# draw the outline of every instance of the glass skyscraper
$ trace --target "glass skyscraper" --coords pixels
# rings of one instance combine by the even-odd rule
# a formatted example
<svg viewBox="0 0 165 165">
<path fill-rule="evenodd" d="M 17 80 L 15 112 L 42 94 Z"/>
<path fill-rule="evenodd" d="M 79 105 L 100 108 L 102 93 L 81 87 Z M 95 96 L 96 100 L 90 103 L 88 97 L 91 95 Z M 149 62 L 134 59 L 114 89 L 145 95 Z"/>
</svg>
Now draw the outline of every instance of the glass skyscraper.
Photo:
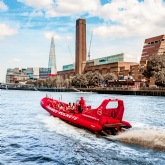
<svg viewBox="0 0 165 165">
<path fill-rule="evenodd" d="M 57 74 L 56 63 L 55 49 L 54 38 L 53 36 L 51 39 L 51 44 L 50 48 L 49 59 L 48 68 L 51 68 L 51 74 Z"/>
</svg>

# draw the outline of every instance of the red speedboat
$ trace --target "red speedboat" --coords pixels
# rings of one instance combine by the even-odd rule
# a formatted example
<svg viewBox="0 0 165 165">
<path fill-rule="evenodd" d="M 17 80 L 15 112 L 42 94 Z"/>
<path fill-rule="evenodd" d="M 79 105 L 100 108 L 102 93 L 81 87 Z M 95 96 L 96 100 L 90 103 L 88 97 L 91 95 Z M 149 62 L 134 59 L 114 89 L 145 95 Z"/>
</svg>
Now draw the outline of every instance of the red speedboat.
<svg viewBox="0 0 165 165">
<path fill-rule="evenodd" d="M 124 105 L 122 100 L 118 99 L 105 99 L 96 109 L 92 109 L 91 106 L 86 106 L 85 103 L 84 99 L 81 97 L 80 101 L 78 102 L 73 106 L 64 102 L 53 99 L 52 98 L 44 97 L 41 101 L 41 106 L 52 115 L 74 125 L 85 128 L 96 133 L 96 134 L 107 135 L 109 134 L 114 135 L 119 132 L 132 127 L 130 123 L 126 121 L 122 120 L 124 112 Z M 113 108 L 112 108 L 107 105 L 112 102 L 116 102 L 117 107 Z"/>
</svg>

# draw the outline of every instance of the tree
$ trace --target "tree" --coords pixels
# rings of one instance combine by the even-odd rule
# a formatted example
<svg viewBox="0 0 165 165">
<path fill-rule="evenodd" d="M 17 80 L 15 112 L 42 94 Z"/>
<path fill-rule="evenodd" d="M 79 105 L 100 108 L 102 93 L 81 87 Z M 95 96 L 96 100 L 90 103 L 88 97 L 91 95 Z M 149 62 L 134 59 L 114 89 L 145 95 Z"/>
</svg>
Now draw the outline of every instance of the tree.
<svg viewBox="0 0 165 165">
<path fill-rule="evenodd" d="M 88 83 L 86 84 L 89 86 L 100 86 L 101 85 L 103 80 L 103 76 L 98 72 L 94 72 L 94 74 L 91 70 L 90 72 L 88 72 L 84 75 L 86 78 Z"/>
<path fill-rule="evenodd" d="M 88 72 L 84 75 L 86 78 L 88 82 L 87 85 L 90 86 L 92 85 L 92 80 L 93 74 L 91 70 L 90 72 Z"/>
<path fill-rule="evenodd" d="M 72 79 L 72 85 L 75 86 L 79 86 L 81 88 L 82 87 L 86 87 L 88 83 L 88 82 L 85 75 L 82 74 L 79 74 L 75 75 Z"/>
<path fill-rule="evenodd" d="M 165 68 L 165 54 L 152 54 L 154 55 L 150 56 L 148 60 L 146 69 L 143 73 L 144 76 L 148 78 L 152 77 L 153 76 L 158 72 L 162 70 L 162 68 Z"/>
<path fill-rule="evenodd" d="M 165 53 L 161 54 L 153 54 L 153 55 L 149 57 L 147 64 L 146 70 L 143 73 L 144 76 L 148 78 L 153 77 L 157 78 L 156 79 L 155 83 L 159 86 L 164 86 L 164 82 L 163 84 L 164 80 L 165 68 Z"/>
<path fill-rule="evenodd" d="M 158 86 L 162 86 L 165 87 L 165 68 L 162 69 L 162 70 L 155 74 L 155 78 L 156 78 L 155 84 Z"/>
<path fill-rule="evenodd" d="M 118 79 L 116 75 L 113 73 L 108 73 L 103 76 L 103 77 L 105 81 L 112 80 L 117 80 Z"/>
<path fill-rule="evenodd" d="M 56 83 L 57 87 L 63 87 L 64 81 L 63 77 L 59 75 L 57 75 L 56 78 Z"/>
<path fill-rule="evenodd" d="M 25 83 L 28 84 L 34 85 L 34 81 L 30 80 L 29 80 Z"/>
<path fill-rule="evenodd" d="M 46 83 L 47 87 L 52 87 L 53 80 L 52 76 L 50 76 L 46 78 Z"/>
<path fill-rule="evenodd" d="M 64 87 L 68 88 L 70 83 L 69 80 L 70 79 L 65 79 L 64 82 Z"/>
</svg>

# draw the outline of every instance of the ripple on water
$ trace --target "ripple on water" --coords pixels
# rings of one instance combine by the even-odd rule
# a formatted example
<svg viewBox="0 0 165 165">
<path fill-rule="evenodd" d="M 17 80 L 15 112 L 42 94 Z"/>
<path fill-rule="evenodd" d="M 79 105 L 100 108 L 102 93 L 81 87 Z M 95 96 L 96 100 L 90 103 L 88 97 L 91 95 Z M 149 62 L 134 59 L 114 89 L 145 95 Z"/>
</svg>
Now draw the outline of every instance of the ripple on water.
<svg viewBox="0 0 165 165">
<path fill-rule="evenodd" d="M 118 135 L 115 140 L 111 138 L 110 142 L 107 139 L 99 138 L 87 131 L 70 125 L 58 119 L 51 116 L 40 107 L 40 99 L 45 96 L 45 92 L 13 91 L 5 91 L 1 91 L 1 106 L 0 110 L 1 116 L 1 136 L 2 144 L 1 148 L 2 154 L 0 162 L 3 164 L 18 165 L 34 165 L 38 164 L 55 165 L 77 164 L 98 165 L 106 164 L 122 165 L 120 164 L 129 165 L 156 165 L 154 164 L 161 165 L 165 164 L 165 155 L 163 151 L 155 150 L 155 149 L 162 147 L 164 143 L 164 133 L 161 132 L 165 127 L 164 113 L 165 101 L 163 97 L 128 96 L 118 95 L 105 95 L 107 94 L 100 95 L 93 93 L 89 94 L 75 93 L 51 93 L 51 96 L 58 99 L 60 94 L 65 102 L 73 102 L 83 95 L 88 105 L 90 104 L 96 108 L 104 98 L 116 98 L 123 99 L 125 103 L 125 110 L 124 119 L 132 122 L 133 128 L 125 134 Z"/>
</svg>

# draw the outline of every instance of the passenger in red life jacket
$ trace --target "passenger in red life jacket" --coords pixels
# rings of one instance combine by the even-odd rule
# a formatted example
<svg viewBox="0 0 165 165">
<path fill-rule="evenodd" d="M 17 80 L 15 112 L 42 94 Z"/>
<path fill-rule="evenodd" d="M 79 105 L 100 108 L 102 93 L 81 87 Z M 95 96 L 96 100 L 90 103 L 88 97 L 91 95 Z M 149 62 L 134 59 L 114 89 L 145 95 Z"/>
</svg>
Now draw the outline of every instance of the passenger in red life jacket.
<svg viewBox="0 0 165 165">
<path fill-rule="evenodd" d="M 85 101 L 83 97 L 80 97 L 79 105 L 78 106 L 78 110 L 80 114 L 83 110 L 85 105 Z"/>
</svg>

